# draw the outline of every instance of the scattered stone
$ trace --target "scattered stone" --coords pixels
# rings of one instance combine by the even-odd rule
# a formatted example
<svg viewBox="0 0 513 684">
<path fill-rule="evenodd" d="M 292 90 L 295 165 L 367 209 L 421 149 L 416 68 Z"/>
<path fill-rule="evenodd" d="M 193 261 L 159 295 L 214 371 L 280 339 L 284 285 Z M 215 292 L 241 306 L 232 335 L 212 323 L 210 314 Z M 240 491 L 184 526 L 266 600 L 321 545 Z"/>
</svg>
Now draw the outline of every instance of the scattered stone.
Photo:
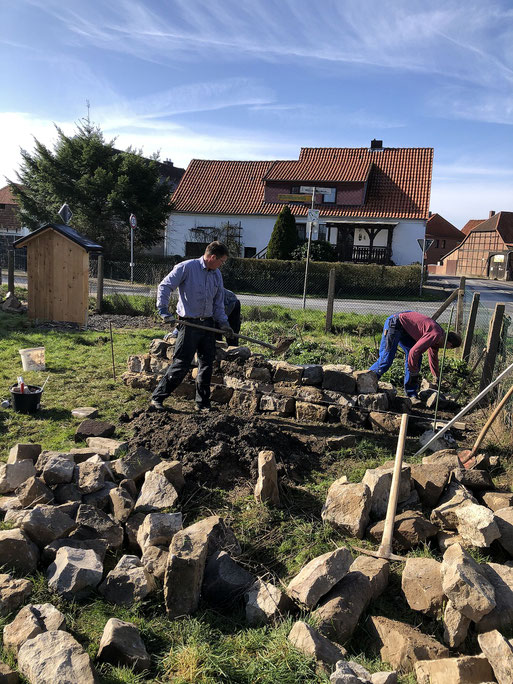
<svg viewBox="0 0 513 684">
<path fill-rule="evenodd" d="M 330 684 L 361 684 L 362 680 L 355 672 L 350 663 L 343 659 L 341 659 L 336 664 L 336 668 L 330 677 Z M 362 681 L 369 682 L 367 678 Z"/>
<path fill-rule="evenodd" d="M 76 418 L 84 419 L 93 419 L 97 417 L 99 412 L 97 408 L 93 407 L 79 407 L 72 410 L 71 415 Z M 102 436 L 108 436 L 107 434 Z"/>
<path fill-rule="evenodd" d="M 106 662 L 116 666 L 126 666 L 138 673 L 145 671 L 151 666 L 151 660 L 136 625 L 114 618 L 110 618 L 106 624 L 102 636 L 97 657 L 100 662 Z"/>
<path fill-rule="evenodd" d="M 21 460 L 31 460 L 35 464 L 41 452 L 41 445 L 29 443 L 18 443 L 10 449 L 7 461 L 9 465 Z"/>
<path fill-rule="evenodd" d="M 135 553 L 140 553 L 140 548 L 137 542 L 137 532 L 139 527 L 144 520 L 147 514 L 141 512 L 139 513 L 132 513 L 129 517 L 124 525 L 128 544 L 128 548 Z"/>
<path fill-rule="evenodd" d="M 153 472 L 164 475 L 169 482 L 173 485 L 179 493 L 184 486 L 185 480 L 183 474 L 183 467 L 181 461 L 163 461 L 153 468 Z"/>
<path fill-rule="evenodd" d="M 326 439 L 326 449 L 329 451 L 337 451 L 341 449 L 352 448 L 356 446 L 356 436 L 348 434 L 337 437 L 330 437 Z"/>
<path fill-rule="evenodd" d="M 171 542 L 173 537 L 178 531 L 182 529 L 182 513 L 151 513 L 147 514 L 137 532 L 137 541 L 143 553 L 148 546 L 157 546 L 161 545 L 168 546 Z"/>
<path fill-rule="evenodd" d="M 274 452 L 269 450 L 259 451 L 258 458 L 258 480 L 255 487 L 254 494 L 255 500 L 260 503 L 267 503 L 277 506 L 280 504 L 280 499 L 278 487 L 278 482 L 276 461 Z"/>
<path fill-rule="evenodd" d="M 430 518 L 432 523 L 440 525 L 444 530 L 456 530 L 459 518 L 456 515 L 457 509 L 477 502 L 476 500 L 468 490 L 460 485 L 451 483 L 444 492 L 437 507 L 432 510 Z"/>
<path fill-rule="evenodd" d="M 71 600 L 89 595 L 102 579 L 103 565 L 98 555 L 91 549 L 79 549 L 63 546 L 57 550 L 54 562 L 50 564 L 47 570 L 48 587 L 67 600 Z"/>
<path fill-rule="evenodd" d="M 112 514 L 115 520 L 120 523 L 126 522 L 133 510 L 135 505 L 135 501 L 131 494 L 123 487 L 119 486 L 109 490 L 109 496 Z"/>
<path fill-rule="evenodd" d="M 117 488 L 113 482 L 108 481 L 100 489 L 91 493 L 82 495 L 82 503 L 89 506 L 95 507 L 102 510 L 106 510 L 109 508 L 110 500 L 110 492 Z"/>
<path fill-rule="evenodd" d="M 359 371 L 354 371 L 353 375 L 356 381 L 356 394 L 374 394 L 378 393 L 378 376 L 374 371 L 366 370 L 361 370 Z"/>
<path fill-rule="evenodd" d="M 313 608 L 323 596 L 327 594 L 348 572 L 353 560 L 350 550 L 344 546 L 315 558 L 305 565 L 298 574 L 288 583 L 287 592 L 290 597 L 308 607 Z"/>
<path fill-rule="evenodd" d="M 45 483 L 50 486 L 52 485 L 65 484 L 69 483 L 73 480 L 73 476 L 75 467 L 74 461 L 70 458 L 56 455 L 47 459 L 42 471 L 42 477 Z"/>
<path fill-rule="evenodd" d="M 29 478 L 16 489 L 15 492 L 23 508 L 28 508 L 38 504 L 48 504 L 53 502 L 54 496 L 52 492 L 40 478 L 34 476 Z"/>
<path fill-rule="evenodd" d="M 23 508 L 23 507 L 20 501 L 17 496 L 11 495 L 13 496 L 0 496 L 0 513 L 5 515 L 8 511 L 15 510 L 19 510 Z"/>
<path fill-rule="evenodd" d="M 148 573 L 163 582 L 165 574 L 169 556 L 168 547 L 162 546 L 153 546 L 147 545 L 141 557 L 141 561 Z"/>
<path fill-rule="evenodd" d="M 513 568 L 506 565 L 494 563 L 489 563 L 480 565 L 481 572 L 492 586 L 494 590 L 496 607 L 481 619 L 476 626 L 476 630 L 480 632 L 484 632 L 497 629 L 510 629 L 513 622 Z"/>
<path fill-rule="evenodd" d="M 110 455 L 107 450 L 103 449 L 96 449 L 88 447 L 71 448 L 69 452 L 73 459 L 75 464 L 79 464 L 95 456 L 100 456 L 104 462 L 110 460 Z"/>
<path fill-rule="evenodd" d="M 164 509 L 173 507 L 178 498 L 178 493 L 174 487 L 164 475 L 151 471 L 146 473 L 144 482 L 134 508 L 135 512 L 158 512 Z"/>
<path fill-rule="evenodd" d="M 26 579 L 16 579 L 9 574 L 0 574 L 0 617 L 4 617 L 18 610 L 30 595 L 33 587 L 32 582 Z"/>
<path fill-rule="evenodd" d="M 334 666 L 337 662 L 345 657 L 347 652 L 344 648 L 334 643 L 322 635 L 312 627 L 303 621 L 297 621 L 294 624 L 288 636 L 288 640 L 299 650 L 309 657 L 313 657 L 319 663 L 328 668 Z"/>
<path fill-rule="evenodd" d="M 350 572 L 359 572 L 363 574 L 368 578 L 370 582 L 373 600 L 379 597 L 388 585 L 389 575 L 389 562 L 381 558 L 376 558 L 363 553 L 354 560 L 350 567 Z"/>
<path fill-rule="evenodd" d="M 103 488 L 108 471 L 107 467 L 103 462 L 97 463 L 90 460 L 86 460 L 75 467 L 75 480 L 80 491 L 84 494 L 90 494 Z"/>
<path fill-rule="evenodd" d="M 99 592 L 103 595 L 106 600 L 116 604 L 125 605 L 132 605 L 134 602 L 142 600 L 155 589 L 155 583 L 153 578 L 147 571 L 138 557 L 133 555 L 123 555 L 113 570 L 109 572 L 106 578 L 99 587 Z"/>
<path fill-rule="evenodd" d="M 143 447 L 138 447 L 134 452 L 112 462 L 112 468 L 115 474 L 121 479 L 131 479 L 136 481 L 142 478 L 147 472 L 152 470 L 155 466 L 161 462 L 161 458 Z"/>
<path fill-rule="evenodd" d="M 474 622 L 478 622 L 496 606 L 494 588 L 484 576 L 478 563 L 458 544 L 450 546 L 444 554 L 441 570 L 442 585 L 444 593 L 458 611 Z"/>
<path fill-rule="evenodd" d="M 4 494 L 14 492 L 23 483 L 30 478 L 36 475 L 36 471 L 32 459 L 24 459 L 9 463 L 0 463 L 0 494 Z"/>
<path fill-rule="evenodd" d="M 494 513 L 494 518 L 499 530 L 500 535 L 499 539 L 499 543 L 510 556 L 513 556 L 513 507 L 509 507 L 496 510 Z"/>
<path fill-rule="evenodd" d="M 489 547 L 494 540 L 500 538 L 500 531 L 493 512 L 486 507 L 476 504 L 470 503 L 469 505 L 454 509 L 454 515 L 456 519 L 456 528 L 459 534 L 468 542 L 474 546 L 481 548 Z"/>
<path fill-rule="evenodd" d="M 424 660 L 418 661 L 415 665 L 415 673 L 418 684 L 480 684 L 484 682 L 492 682 L 494 678 L 493 672 L 487 659 L 481 655 L 476 656 L 462 656 L 451 658 L 443 658 L 439 660 Z"/>
<path fill-rule="evenodd" d="M 224 522 L 223 518 L 215 515 L 202 519 L 188 528 L 191 533 L 201 532 L 207 535 L 208 541 L 207 558 L 222 550 L 226 551 L 230 556 L 235 557 L 241 554 L 241 548 L 232 529 Z"/>
<path fill-rule="evenodd" d="M 326 500 L 321 513 L 322 520 L 332 525 L 344 533 L 362 539 L 369 521 L 371 506 L 371 492 L 367 485 L 361 483 L 349 484 L 345 476 L 335 481 L 329 488 Z"/>
<path fill-rule="evenodd" d="M 497 630 L 492 630 L 478 635 L 478 642 L 486 659 L 493 670 L 496 679 L 499 684 L 511 684 L 513 681 L 513 648 L 511 643 Z"/>
<path fill-rule="evenodd" d="M 466 638 L 471 621 L 454 607 L 453 603 L 449 600 L 446 605 L 443 618 L 444 624 L 444 642 L 451 648 L 456 648 L 461 645 Z"/>
<path fill-rule="evenodd" d="M 43 632 L 53 630 L 61 630 L 66 631 L 66 621 L 64 615 L 50 603 L 43 604 L 30 604 L 21 609 L 13 621 L 5 626 L 3 632 L 3 641 L 4 649 L 13 651 L 17 654 L 21 646 L 28 640 Z"/>
<path fill-rule="evenodd" d="M 380 616 L 369 617 L 367 626 L 374 637 L 378 646 L 382 660 L 389 663 L 396 669 L 400 669 L 406 672 L 412 671 L 417 661 L 424 660 L 436 660 L 449 657 L 449 650 L 433 638 L 424 634 L 411 625 L 393 620 Z"/>
<path fill-rule="evenodd" d="M 82 495 L 78 488 L 75 484 L 71 483 L 69 484 L 65 484 L 57 485 L 53 487 L 53 492 L 56 504 L 64 504 L 72 502 L 76 502 L 78 503 L 82 502 Z"/>
<path fill-rule="evenodd" d="M 371 496 L 371 518 L 380 519 L 386 515 L 392 480 L 393 472 L 393 468 L 378 467 L 373 469 L 367 469 L 362 480 L 369 488 Z M 398 499 L 399 502 L 406 500 L 410 495 L 411 490 L 410 467 L 406 465 L 401 470 Z"/>
<path fill-rule="evenodd" d="M 58 550 L 63 547 L 68 547 L 73 549 L 86 550 L 93 550 L 103 563 L 107 550 L 107 542 L 102 539 L 91 539 L 84 541 L 66 538 L 68 539 L 59 539 L 52 542 L 43 548 L 42 556 L 43 562 L 48 565 L 54 561 Z"/>
<path fill-rule="evenodd" d="M 82 421 L 75 431 L 75 442 L 84 441 L 89 438 L 110 438 L 114 433 L 115 429 L 114 425 L 104 421 L 100 421 L 89 419 L 87 419 Z"/>
<path fill-rule="evenodd" d="M 31 684 L 40 684 L 53 682 L 57 684 L 67 682 L 76 682 L 82 684 L 98 684 L 99 680 L 87 654 L 79 643 L 67 632 L 60 630 L 53 630 L 44 632 L 25 642 L 18 652 L 18 665 L 21 672 Z"/>
<path fill-rule="evenodd" d="M 72 538 L 80 540 L 95 539 L 105 539 L 109 548 L 116 549 L 120 548 L 123 542 L 123 529 L 121 525 L 113 520 L 109 515 L 93 506 L 85 504 L 80 504 L 76 518 L 77 528 L 73 533 Z"/>
<path fill-rule="evenodd" d="M 481 496 L 484 504 L 490 508 L 494 512 L 500 509 L 509 507 L 513 505 L 513 493 L 509 492 L 504 492 L 486 491 Z"/>
<path fill-rule="evenodd" d="M 255 581 L 255 577 L 237 563 L 224 551 L 218 551 L 207 560 L 204 573 L 202 588 L 202 595 L 210 604 L 219 609 L 225 609 L 242 599 L 246 591 Z"/>
<path fill-rule="evenodd" d="M 411 466 L 411 477 L 422 504 L 428 508 L 434 508 L 437 504 L 447 483 L 451 469 L 445 463 L 416 464 Z"/>
<path fill-rule="evenodd" d="M 48 461 L 55 459 L 64 459 L 74 463 L 74 457 L 68 452 L 55 451 L 47 450 L 42 450 L 36 462 L 35 467 L 38 475 L 41 475 Z"/>
<path fill-rule="evenodd" d="M 167 615 L 171 619 L 184 615 L 194 613 L 198 606 L 205 567 L 209 538 L 203 529 L 199 528 L 193 529 L 187 528 L 176 533 L 173 538 L 170 546 L 168 563 L 164 581 L 164 596 Z"/>
<path fill-rule="evenodd" d="M 350 394 L 354 394 L 356 389 L 356 381 L 352 374 L 351 366 L 331 364 L 323 366 L 323 379 L 322 388 L 325 390 L 331 390 L 342 393 Z"/>
<path fill-rule="evenodd" d="M 105 452 L 110 456 L 119 456 L 126 451 L 128 444 L 127 442 L 120 441 L 108 438 L 96 437 L 88 437 L 86 440 L 87 446 L 98 451 L 96 453 Z"/>
<path fill-rule="evenodd" d="M 474 492 L 482 492 L 488 490 L 493 490 L 494 486 L 490 473 L 486 470 L 461 468 L 457 468 L 452 471 L 452 476 L 454 480 Z"/>
<path fill-rule="evenodd" d="M 437 534 L 438 528 L 417 511 L 410 510 L 397 514 L 394 520 L 393 541 L 402 549 L 409 549 L 416 546 Z M 368 528 L 368 536 L 376 542 L 380 542 L 383 534 L 385 522 L 383 520 Z"/>
<path fill-rule="evenodd" d="M 11 669 L 9 666 L 2 662 L 0 662 L 0 684 L 18 684 L 19 680 L 19 676 L 18 673 Z"/>
<path fill-rule="evenodd" d="M 441 612 L 445 598 L 442 586 L 441 571 L 441 563 L 431 558 L 412 558 L 407 558 L 402 575 L 401 586 L 407 602 L 411 609 L 430 615 L 436 616 Z"/>
<path fill-rule="evenodd" d="M 255 626 L 272 623 L 282 617 L 286 613 L 293 609 L 293 605 L 289 598 L 277 587 L 271 583 L 257 579 L 248 589 L 245 596 L 246 604 L 245 608 L 246 618 L 250 625 Z"/>
<path fill-rule="evenodd" d="M 56 539 L 67 537 L 76 526 L 75 520 L 57 507 L 49 505 L 36 505 L 33 509 L 24 511 L 11 511 L 6 516 L 6 522 L 11 520 L 25 532 L 31 540 L 41 548 L 47 545 Z"/>
<path fill-rule="evenodd" d="M 389 434 L 398 435 L 401 421 L 401 416 L 397 416 L 386 413 L 382 413 L 375 411 L 371 411 L 369 414 L 369 420 L 372 430 L 376 432 L 383 432 Z"/>
<path fill-rule="evenodd" d="M 462 465 L 458 457 L 458 450 L 456 449 L 446 448 L 448 449 L 441 449 L 427 456 L 423 457 L 422 462 L 424 464 L 436 463 L 441 464 L 446 464 L 451 468 L 458 468 Z"/>
<path fill-rule="evenodd" d="M 394 671 L 382 671 L 371 674 L 371 678 L 370 680 L 371 684 L 398 684 L 397 673 Z"/>
<path fill-rule="evenodd" d="M 21 574 L 26 575 L 36 570 L 39 554 L 38 548 L 20 528 L 5 530 L 0 530 L 0 562 L 2 567 L 15 570 Z"/>
</svg>

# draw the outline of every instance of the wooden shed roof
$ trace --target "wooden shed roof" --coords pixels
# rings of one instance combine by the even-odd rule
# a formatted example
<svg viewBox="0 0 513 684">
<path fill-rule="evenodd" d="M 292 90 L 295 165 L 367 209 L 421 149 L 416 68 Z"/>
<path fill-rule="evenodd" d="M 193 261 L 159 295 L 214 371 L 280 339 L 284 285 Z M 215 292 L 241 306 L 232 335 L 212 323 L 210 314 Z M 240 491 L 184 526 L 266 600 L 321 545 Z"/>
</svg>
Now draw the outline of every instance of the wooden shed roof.
<svg viewBox="0 0 513 684">
<path fill-rule="evenodd" d="M 103 251 L 103 247 L 75 230 L 69 226 L 61 224 L 56 224 L 50 223 L 44 225 L 27 235 L 15 241 L 13 244 L 15 248 L 23 247 L 37 236 L 42 233 L 50 229 L 55 231 L 66 237 L 80 246 L 88 252 L 93 252 L 95 253 Z"/>
</svg>

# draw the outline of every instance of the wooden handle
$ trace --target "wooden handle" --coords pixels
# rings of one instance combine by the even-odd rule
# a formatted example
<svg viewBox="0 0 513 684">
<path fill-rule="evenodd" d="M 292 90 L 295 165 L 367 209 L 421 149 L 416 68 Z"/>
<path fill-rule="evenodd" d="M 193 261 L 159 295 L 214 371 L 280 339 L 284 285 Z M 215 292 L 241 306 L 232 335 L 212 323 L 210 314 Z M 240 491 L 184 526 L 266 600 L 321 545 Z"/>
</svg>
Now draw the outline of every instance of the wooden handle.
<svg viewBox="0 0 513 684">
<path fill-rule="evenodd" d="M 385 557 L 390 555 L 392 550 L 392 541 L 396 510 L 398 498 L 403 455 L 407 430 L 408 414 L 402 414 L 401 422 L 397 446 L 390 492 L 382 540 L 378 553 Z"/>
<path fill-rule="evenodd" d="M 268 348 L 276 352 L 278 351 L 278 348 L 270 344 L 248 336 L 241 334 L 233 333 L 233 337 L 246 340 L 260 345 Z M 189 321 L 179 319 L 178 322 L 186 326 L 195 328 L 211 332 L 223 334 L 221 329 L 217 328 L 209 327 L 193 323 Z"/>
<path fill-rule="evenodd" d="M 492 424 L 495 420 L 502 409 L 509 399 L 513 394 L 513 384 L 503 397 L 492 413 L 480 432 L 468 457 L 466 460 L 470 460 L 474 456 L 475 456 L 484 438 Z"/>
</svg>

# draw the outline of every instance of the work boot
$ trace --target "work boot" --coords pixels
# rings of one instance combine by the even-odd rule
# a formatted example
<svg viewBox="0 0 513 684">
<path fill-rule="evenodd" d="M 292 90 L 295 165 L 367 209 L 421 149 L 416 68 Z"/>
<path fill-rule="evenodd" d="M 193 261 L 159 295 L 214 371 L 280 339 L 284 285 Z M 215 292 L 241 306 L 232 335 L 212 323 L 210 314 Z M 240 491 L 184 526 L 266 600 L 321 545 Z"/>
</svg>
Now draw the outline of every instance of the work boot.
<svg viewBox="0 0 513 684">
<path fill-rule="evenodd" d="M 211 407 L 209 406 L 204 406 L 196 404 L 194 410 L 198 413 L 208 413 L 211 411 Z"/>
<path fill-rule="evenodd" d="M 157 411 L 166 411 L 166 407 L 162 404 L 162 402 L 156 399 L 151 399 L 150 403 L 150 407 Z"/>
</svg>

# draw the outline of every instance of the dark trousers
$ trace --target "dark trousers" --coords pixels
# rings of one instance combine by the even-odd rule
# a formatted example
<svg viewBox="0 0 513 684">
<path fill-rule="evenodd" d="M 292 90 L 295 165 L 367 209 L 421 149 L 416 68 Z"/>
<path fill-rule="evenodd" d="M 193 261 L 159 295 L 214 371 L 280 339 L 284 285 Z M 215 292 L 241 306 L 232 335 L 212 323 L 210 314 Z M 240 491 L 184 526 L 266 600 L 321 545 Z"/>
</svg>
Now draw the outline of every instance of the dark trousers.
<svg viewBox="0 0 513 684">
<path fill-rule="evenodd" d="M 198 372 L 196 380 L 196 405 L 207 408 L 210 404 L 210 385 L 215 357 L 215 334 L 178 324 L 178 335 L 175 342 L 173 361 L 163 377 L 152 394 L 152 398 L 161 402 L 169 396 L 183 380 L 190 368 L 195 353 L 197 353 L 198 361 Z M 196 324 L 212 327 L 214 322 L 212 318 L 201 320 L 194 320 Z"/>
<path fill-rule="evenodd" d="M 241 303 L 237 300 L 233 310 L 228 316 L 228 322 L 234 333 L 239 333 L 241 328 Z M 228 346 L 238 346 L 239 342 L 238 338 L 234 337 L 232 338 L 226 338 L 226 342 Z M 216 334 L 216 339 L 221 340 L 223 339 L 223 335 L 219 334 Z"/>
</svg>

